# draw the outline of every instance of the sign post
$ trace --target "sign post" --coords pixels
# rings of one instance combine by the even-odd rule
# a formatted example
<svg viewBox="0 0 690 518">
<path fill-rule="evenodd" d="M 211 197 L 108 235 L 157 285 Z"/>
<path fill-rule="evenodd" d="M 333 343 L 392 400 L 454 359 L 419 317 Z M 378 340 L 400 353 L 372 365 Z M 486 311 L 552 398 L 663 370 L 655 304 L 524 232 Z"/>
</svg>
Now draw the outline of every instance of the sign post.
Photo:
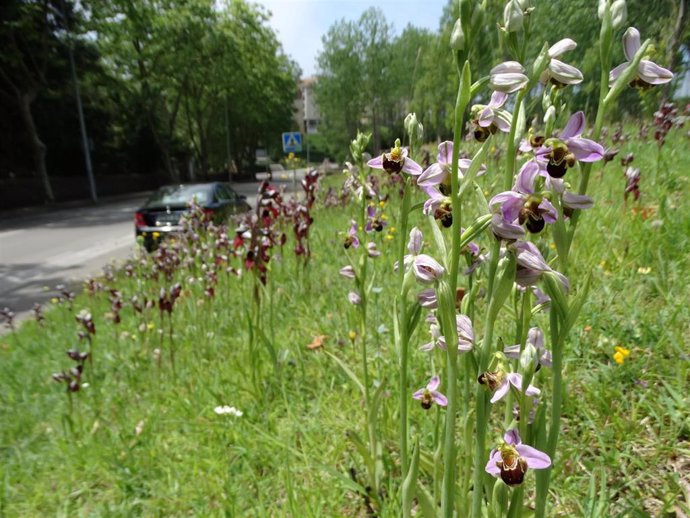
<svg viewBox="0 0 690 518">
<path fill-rule="evenodd" d="M 302 151 L 302 135 L 298 132 L 284 132 L 282 134 L 283 152 L 292 154 Z M 293 191 L 296 192 L 296 166 L 295 168 L 296 161 L 293 154 L 292 162 L 293 174 Z"/>
</svg>

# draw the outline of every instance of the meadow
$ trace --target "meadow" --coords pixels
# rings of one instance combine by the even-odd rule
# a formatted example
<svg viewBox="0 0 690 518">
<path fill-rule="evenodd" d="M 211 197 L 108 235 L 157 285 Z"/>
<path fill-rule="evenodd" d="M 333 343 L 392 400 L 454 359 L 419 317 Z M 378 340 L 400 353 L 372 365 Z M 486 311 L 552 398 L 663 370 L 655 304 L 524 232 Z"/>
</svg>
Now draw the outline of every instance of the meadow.
<svg viewBox="0 0 690 518">
<path fill-rule="evenodd" d="M 59 292 L 41 320 L 29 321 L 0 338 L 0 515 L 9 517 L 56 516 L 177 516 L 308 517 L 365 516 L 373 512 L 366 491 L 366 421 L 363 408 L 358 320 L 348 299 L 349 281 L 338 274 L 352 252 L 343 247 L 352 213 L 352 202 L 340 197 L 343 175 L 320 178 L 308 239 L 311 256 L 296 255 L 290 222 L 278 221 L 288 240 L 272 247 L 264 286 L 233 251 L 234 228 L 218 229 L 194 243 L 164 243 L 162 250 L 184 245 L 177 263 L 141 251 L 127 266 L 92 281 L 75 298 Z M 550 502 L 553 516 L 627 517 L 683 517 L 690 514 L 689 328 L 690 217 L 687 128 L 671 130 L 658 163 L 656 141 L 639 135 L 640 120 L 617 132 L 612 125 L 603 144 L 619 149 L 618 157 L 594 169 L 590 191 L 596 205 L 582 216 L 568 274 L 581 279 L 591 274 L 589 296 L 565 343 L 564 375 L 568 388 L 562 409 L 562 435 L 551 478 Z M 382 516 L 399 516 L 400 465 L 396 400 L 397 360 L 394 340 L 392 267 L 403 236 L 397 229 L 400 186 L 380 172 L 386 226 L 372 237 L 382 255 L 372 260 L 367 336 L 369 380 L 378 397 L 377 426 L 380 444 Z M 432 452 L 440 439 L 441 408 L 425 411 L 414 401 L 409 410 L 411 429 Z M 428 331 L 420 325 L 411 337 L 409 396 L 429 378 L 434 360 L 417 348 L 428 340 Z M 640 171 L 640 200 L 624 199 L 626 182 L 620 160 L 631 152 Z M 500 179 L 491 173 L 498 157 L 492 157 L 478 183 L 489 193 Z M 433 454 L 421 455 L 418 476 L 429 478 L 436 468 Z M 425 231 L 429 223 L 417 208 L 409 220 Z M 487 230 L 477 240 L 485 250 L 495 238 Z M 498 339 L 512 344 L 509 328 L 497 327 Z M 87 359 L 69 359 L 67 350 L 89 351 Z M 89 331 L 85 311 L 91 315 L 95 333 Z M 424 200 L 422 192 L 414 191 L 413 204 Z M 179 282 L 179 296 L 171 299 L 170 290 Z M 82 364 L 78 379 L 67 371 Z M 65 371 L 67 381 L 50 376 Z"/>
</svg>

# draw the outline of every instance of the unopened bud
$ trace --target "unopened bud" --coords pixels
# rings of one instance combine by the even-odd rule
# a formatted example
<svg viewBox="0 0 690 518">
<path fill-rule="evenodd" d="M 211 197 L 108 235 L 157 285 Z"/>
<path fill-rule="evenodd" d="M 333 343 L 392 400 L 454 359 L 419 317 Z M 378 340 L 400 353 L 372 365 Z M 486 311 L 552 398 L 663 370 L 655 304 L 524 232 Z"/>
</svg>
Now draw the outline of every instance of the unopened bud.
<svg viewBox="0 0 690 518">
<path fill-rule="evenodd" d="M 627 9 L 626 0 L 615 0 L 611 5 L 612 25 L 614 29 L 618 29 L 624 25 L 627 19 Z"/>
<path fill-rule="evenodd" d="M 465 35 L 462 26 L 460 17 L 456 21 L 452 31 L 450 41 L 450 45 L 453 50 L 459 51 L 464 50 L 465 46 Z"/>
<path fill-rule="evenodd" d="M 544 122 L 545 124 L 549 124 L 550 122 L 555 120 L 556 115 L 556 111 L 554 106 L 549 106 L 545 113 L 544 118 Z"/>
<path fill-rule="evenodd" d="M 523 29 L 524 19 L 524 12 L 518 0 L 509 0 L 504 9 L 503 17 L 504 25 L 503 29 L 507 32 L 518 32 Z"/>
<path fill-rule="evenodd" d="M 534 345 L 528 341 L 525 345 L 520 355 L 519 361 L 520 363 L 520 368 L 523 373 L 527 373 L 533 370 L 538 361 L 537 356 L 537 351 Z"/>
</svg>

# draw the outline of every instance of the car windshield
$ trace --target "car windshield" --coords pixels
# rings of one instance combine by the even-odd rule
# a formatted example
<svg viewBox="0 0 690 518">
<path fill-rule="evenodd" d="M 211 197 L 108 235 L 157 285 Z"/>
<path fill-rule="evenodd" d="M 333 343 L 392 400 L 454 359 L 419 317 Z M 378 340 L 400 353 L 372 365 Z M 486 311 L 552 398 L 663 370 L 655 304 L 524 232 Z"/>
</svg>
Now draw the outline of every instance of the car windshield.
<svg viewBox="0 0 690 518">
<path fill-rule="evenodd" d="M 181 185 L 179 186 L 170 186 L 162 188 L 148 199 L 147 206 L 151 207 L 171 205 L 185 205 L 195 199 L 198 204 L 205 205 L 211 201 L 211 190 L 208 186 L 192 185 Z"/>
</svg>

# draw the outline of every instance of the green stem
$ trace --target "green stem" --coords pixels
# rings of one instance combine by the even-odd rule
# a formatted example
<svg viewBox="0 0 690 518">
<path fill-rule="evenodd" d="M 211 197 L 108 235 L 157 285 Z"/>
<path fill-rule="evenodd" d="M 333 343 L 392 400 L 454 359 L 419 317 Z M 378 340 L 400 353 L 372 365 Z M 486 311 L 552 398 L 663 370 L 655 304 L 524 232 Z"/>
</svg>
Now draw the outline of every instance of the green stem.
<svg viewBox="0 0 690 518">
<path fill-rule="evenodd" d="M 560 430 L 560 419 L 563 395 L 563 378 L 562 374 L 563 354 L 563 342 L 559 332 L 558 316 L 553 308 L 550 312 L 550 330 L 552 345 L 552 365 L 553 377 L 551 418 L 546 448 L 546 452 L 551 458 L 553 463 Z M 537 486 L 535 510 L 535 516 L 545 516 L 546 502 L 550 481 L 550 475 L 553 468 L 537 472 Z"/>
<path fill-rule="evenodd" d="M 484 467 L 486 460 L 485 452 L 486 446 L 487 412 L 488 394 L 482 385 L 477 384 L 476 397 L 476 439 L 475 446 L 472 509 L 472 518 L 481 518 L 481 511 L 483 495 L 483 485 L 485 476 Z M 478 366 L 478 374 L 484 372 L 489 364 L 493 335 L 496 311 L 492 306 L 494 284 L 500 251 L 500 241 L 495 238 L 492 247 L 488 278 L 489 309 L 485 326 L 484 335 L 479 353 Z"/>
<path fill-rule="evenodd" d="M 515 137 L 517 130 L 517 123 L 525 93 L 526 88 L 522 88 L 519 92 L 516 98 L 516 103 L 512 117 L 510 130 L 508 140 L 506 155 L 506 162 L 504 175 L 504 190 L 510 190 L 513 182 L 513 178 L 515 171 L 516 154 L 515 145 Z"/>
<path fill-rule="evenodd" d="M 461 223 L 460 184 L 458 175 L 459 165 L 459 153 L 462 136 L 465 109 L 469 100 L 469 63 L 465 62 L 463 70 L 458 69 L 460 80 L 455 109 L 454 132 L 454 141 L 452 157 L 451 174 L 452 225 L 451 229 L 452 241 L 448 287 L 449 293 L 445 295 L 450 299 L 444 307 L 442 327 L 447 343 L 447 357 L 446 376 L 448 405 L 446 411 L 446 423 L 444 437 L 444 467 L 442 493 L 442 517 L 453 518 L 455 511 L 455 477 L 456 473 L 455 442 L 455 422 L 457 411 L 457 379 L 458 375 L 457 354 L 457 337 L 455 300 L 458 280 L 460 253 Z"/>
<path fill-rule="evenodd" d="M 404 287 L 405 271 L 403 267 L 405 252 L 405 237 L 407 233 L 408 215 L 410 203 L 410 192 L 408 178 L 403 177 L 404 187 L 400 231 L 400 245 L 398 255 L 399 285 L 400 289 L 398 302 L 399 314 L 399 335 L 400 369 L 399 376 L 400 418 L 400 444 L 401 468 L 403 477 L 408 473 L 408 401 L 409 397 L 408 390 L 408 359 L 409 339 L 406 291 Z M 402 509 L 404 513 L 410 510 Z M 403 495 L 403 502 L 406 501 Z"/>
</svg>

